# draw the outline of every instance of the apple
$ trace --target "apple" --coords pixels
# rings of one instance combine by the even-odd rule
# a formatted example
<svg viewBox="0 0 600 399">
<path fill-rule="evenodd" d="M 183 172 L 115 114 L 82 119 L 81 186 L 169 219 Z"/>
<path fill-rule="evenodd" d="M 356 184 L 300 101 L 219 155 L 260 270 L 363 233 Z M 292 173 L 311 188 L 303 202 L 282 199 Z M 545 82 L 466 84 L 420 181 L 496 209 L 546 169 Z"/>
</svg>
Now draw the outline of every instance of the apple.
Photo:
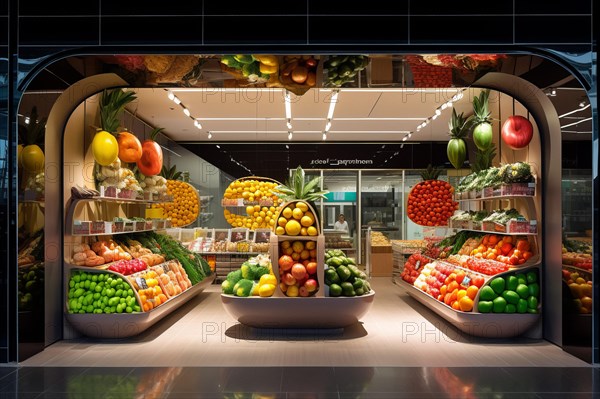
<svg viewBox="0 0 600 399">
<path fill-rule="evenodd" d="M 296 263 L 292 266 L 291 270 L 291 274 L 296 280 L 300 280 L 304 279 L 307 273 L 306 267 L 302 264 L 300 263 Z"/>
<path fill-rule="evenodd" d="M 285 284 L 289 286 L 293 286 L 296 282 L 296 280 L 292 274 L 290 273 L 285 273 L 283 276 L 282 280 Z"/>
<path fill-rule="evenodd" d="M 525 117 L 517 115 L 512 115 L 507 118 L 503 124 L 501 130 L 501 136 L 504 142 L 511 148 L 515 150 L 525 148 L 530 142 L 533 136 L 533 127 L 531 122 Z"/>
<path fill-rule="evenodd" d="M 281 290 L 281 291 L 285 293 L 287 290 L 288 286 L 286 283 L 282 281 L 279 285 L 279 286 Z"/>
<path fill-rule="evenodd" d="M 314 279 L 309 279 L 304 283 L 304 288 L 305 286 L 308 291 L 308 292 L 312 293 L 318 290 L 318 282 Z"/>
<path fill-rule="evenodd" d="M 309 292 L 305 286 L 301 286 L 298 290 L 299 296 L 303 297 L 307 297 L 309 296 Z"/>
</svg>

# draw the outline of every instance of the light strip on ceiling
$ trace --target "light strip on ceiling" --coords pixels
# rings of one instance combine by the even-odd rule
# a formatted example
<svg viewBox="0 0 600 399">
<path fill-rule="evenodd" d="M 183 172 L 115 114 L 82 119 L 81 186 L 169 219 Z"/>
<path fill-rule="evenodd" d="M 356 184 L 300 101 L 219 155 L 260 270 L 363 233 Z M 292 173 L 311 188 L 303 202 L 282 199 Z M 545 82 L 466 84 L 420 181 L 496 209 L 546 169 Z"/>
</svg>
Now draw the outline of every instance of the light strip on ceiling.
<svg viewBox="0 0 600 399">
<path fill-rule="evenodd" d="M 336 121 L 418 121 L 426 118 L 422 116 L 416 117 L 336 117 Z M 201 119 L 204 121 L 285 121 L 287 118 L 279 117 L 206 117 Z M 293 121 L 320 121 L 324 118 L 318 117 L 295 117 Z"/>
<path fill-rule="evenodd" d="M 569 124 L 561 126 L 561 129 L 568 127 L 574 126 L 587 121 L 592 120 L 592 117 L 590 117 Z"/>
<path fill-rule="evenodd" d="M 291 118 L 292 120 L 291 107 L 291 97 L 290 93 L 287 89 L 284 94 L 285 106 L 285 112 L 287 124 L 287 129 L 292 129 Z"/>
<path fill-rule="evenodd" d="M 567 116 L 584 110 L 590 107 L 590 105 L 589 103 L 583 107 L 580 107 L 572 111 L 566 113 L 559 116 L 559 118 L 562 118 Z"/>
<path fill-rule="evenodd" d="M 191 112 L 171 90 L 166 90 L 168 99 L 172 101 L 181 107 L 184 114 L 192 120 L 195 127 L 199 129 L 203 129 L 199 119 L 191 115 Z"/>
<path fill-rule="evenodd" d="M 431 121 L 437 119 L 442 113 L 442 111 L 453 107 L 453 103 L 458 101 L 464 97 L 463 91 L 467 89 L 463 89 L 451 97 L 451 99 L 441 105 L 436 109 L 431 117 L 427 118 L 420 124 L 416 128 L 414 132 L 410 132 L 401 140 L 404 142 L 411 138 L 413 133 L 417 133 L 423 128 L 427 126 Z"/>
<path fill-rule="evenodd" d="M 285 130 L 272 130 L 266 131 L 248 130 L 244 131 L 238 130 L 212 130 L 213 133 L 226 134 L 279 134 L 288 133 L 291 131 Z M 370 134 L 408 134 L 412 132 L 403 130 L 387 130 L 385 131 L 369 131 Z M 331 130 L 327 133 L 360 134 L 364 135 L 366 131 L 355 131 L 335 130 Z M 299 130 L 294 130 L 293 133 L 321 133 L 324 131 L 316 130 L 307 130 L 303 131 Z"/>
</svg>

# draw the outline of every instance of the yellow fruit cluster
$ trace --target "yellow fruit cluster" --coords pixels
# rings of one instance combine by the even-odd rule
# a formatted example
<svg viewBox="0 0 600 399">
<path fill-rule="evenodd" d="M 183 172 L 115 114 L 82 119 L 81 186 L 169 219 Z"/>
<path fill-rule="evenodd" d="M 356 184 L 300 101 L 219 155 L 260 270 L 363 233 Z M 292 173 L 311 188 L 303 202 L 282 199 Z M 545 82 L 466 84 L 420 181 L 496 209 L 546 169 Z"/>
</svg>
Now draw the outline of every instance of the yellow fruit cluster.
<svg viewBox="0 0 600 399">
<path fill-rule="evenodd" d="M 246 215 L 241 215 L 234 213 L 227 209 L 224 210 L 224 216 L 228 223 L 233 227 L 245 227 L 253 230 L 259 228 L 274 228 L 275 224 L 275 216 L 277 212 L 277 208 L 274 206 L 266 207 L 268 206 L 252 205 L 248 205 L 246 208 Z"/>
<path fill-rule="evenodd" d="M 281 205 L 283 200 L 276 195 L 276 187 L 279 183 L 256 179 L 239 179 L 232 182 L 226 189 L 223 198 L 229 200 L 234 199 L 243 199 L 244 203 L 248 203 L 243 211 L 236 212 L 234 209 L 224 209 L 224 216 L 228 223 L 233 227 L 245 227 L 253 230 L 259 228 L 269 228 L 274 229 L 276 222 L 274 218 Z"/>
<path fill-rule="evenodd" d="M 198 217 L 200 205 L 197 190 L 188 183 L 177 180 L 167 180 L 167 194 L 173 196 L 173 203 L 156 204 L 155 207 L 163 209 L 163 214 L 165 218 L 170 218 L 173 227 L 180 227 L 188 225 L 194 222 Z"/>
<path fill-rule="evenodd" d="M 295 202 L 291 202 L 282 209 L 278 217 L 275 232 L 278 235 L 286 235 L 295 236 L 299 235 L 306 236 L 314 236 L 318 235 L 317 225 L 318 225 L 314 214 L 311 212 L 307 203 L 303 201 L 299 201 Z"/>
</svg>

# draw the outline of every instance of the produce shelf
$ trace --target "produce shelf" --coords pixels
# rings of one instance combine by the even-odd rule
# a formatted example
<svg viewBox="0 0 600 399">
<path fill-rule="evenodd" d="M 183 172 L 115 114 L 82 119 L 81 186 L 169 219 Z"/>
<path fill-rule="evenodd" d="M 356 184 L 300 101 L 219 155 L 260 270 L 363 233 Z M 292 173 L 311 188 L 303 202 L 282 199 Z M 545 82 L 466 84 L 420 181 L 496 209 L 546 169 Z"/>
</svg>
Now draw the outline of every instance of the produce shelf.
<svg viewBox="0 0 600 399">
<path fill-rule="evenodd" d="M 170 299 L 163 304 L 148 312 L 113 314 L 74 314 L 68 313 L 65 309 L 65 318 L 74 328 L 85 336 L 99 338 L 128 338 L 139 334 L 146 330 L 166 316 L 201 292 L 213 283 L 215 276 L 211 275 L 182 293 Z"/>
<path fill-rule="evenodd" d="M 221 294 L 222 303 L 227 313 L 242 324 L 252 327 L 260 328 L 342 328 L 350 326 L 358 322 L 370 309 L 374 301 L 375 291 L 361 296 L 351 297 L 310 297 L 302 298 L 280 297 L 238 297 L 231 295 Z"/>
<path fill-rule="evenodd" d="M 97 196 L 83 198 L 75 197 L 71 197 L 72 201 L 93 201 L 102 202 L 125 203 L 149 204 L 166 203 L 173 202 L 172 199 L 165 198 L 164 200 L 151 200 L 141 199 L 121 198 L 117 197 Z"/>
<path fill-rule="evenodd" d="M 71 233 L 71 236 L 77 237 L 98 236 L 108 236 L 106 235 L 113 236 L 111 235 L 129 234 L 143 232 L 155 231 L 157 229 L 151 229 L 135 230 L 131 231 L 115 232 L 111 232 L 83 234 L 75 234 Z"/>
<path fill-rule="evenodd" d="M 409 295 L 443 318 L 464 333 L 475 336 L 489 338 L 507 338 L 516 337 L 522 335 L 532 328 L 540 319 L 540 313 L 534 314 L 525 313 L 521 314 L 465 312 L 455 310 L 451 308 L 422 291 L 399 278 L 395 278 L 393 282 Z"/>
<path fill-rule="evenodd" d="M 455 234 L 461 231 L 469 231 L 473 232 L 490 234 L 507 235 L 537 236 L 539 234 L 537 233 L 532 233 L 514 232 L 510 233 L 504 232 L 492 231 L 476 229 L 453 228 L 450 227 L 449 226 L 448 231 Z"/>
<path fill-rule="evenodd" d="M 490 201 L 497 200 L 510 199 L 531 198 L 535 198 L 535 195 L 500 195 L 498 196 L 487 197 L 469 198 L 455 198 L 454 200 L 458 202 L 480 201 Z"/>
</svg>

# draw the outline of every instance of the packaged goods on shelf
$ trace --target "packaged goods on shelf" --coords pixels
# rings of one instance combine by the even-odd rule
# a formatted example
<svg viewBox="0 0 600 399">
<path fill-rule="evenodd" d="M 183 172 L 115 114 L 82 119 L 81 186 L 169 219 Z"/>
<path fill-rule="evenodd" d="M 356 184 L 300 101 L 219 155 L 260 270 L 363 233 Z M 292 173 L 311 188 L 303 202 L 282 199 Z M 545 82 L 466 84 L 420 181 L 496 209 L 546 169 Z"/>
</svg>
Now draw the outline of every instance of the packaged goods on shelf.
<svg viewBox="0 0 600 399">
<path fill-rule="evenodd" d="M 169 298 L 173 297 L 192 287 L 192 285 L 185 271 L 179 262 L 175 260 L 176 261 L 170 261 L 151 267 L 151 270 L 153 270 L 157 273 L 158 277 L 162 284 L 165 292 Z"/>
</svg>

